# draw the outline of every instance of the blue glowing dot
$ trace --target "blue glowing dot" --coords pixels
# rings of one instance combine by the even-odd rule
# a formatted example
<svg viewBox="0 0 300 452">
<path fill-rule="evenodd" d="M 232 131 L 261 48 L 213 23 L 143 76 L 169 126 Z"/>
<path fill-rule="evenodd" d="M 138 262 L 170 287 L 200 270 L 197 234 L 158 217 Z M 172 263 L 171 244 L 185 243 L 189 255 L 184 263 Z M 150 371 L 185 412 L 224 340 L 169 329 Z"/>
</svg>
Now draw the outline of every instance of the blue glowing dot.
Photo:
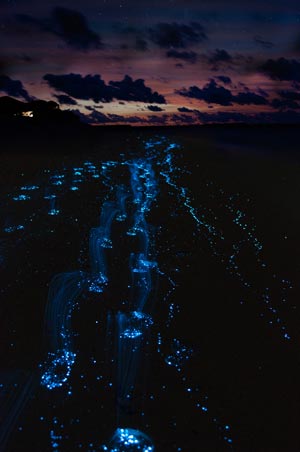
<svg viewBox="0 0 300 452">
<path fill-rule="evenodd" d="M 61 212 L 57 209 L 51 209 L 48 211 L 48 215 L 52 216 L 56 216 Z"/>
<path fill-rule="evenodd" d="M 26 228 L 22 225 L 19 225 L 15 226 L 11 226 L 4 229 L 4 232 L 8 233 L 12 233 L 18 231 L 23 230 Z"/>
<path fill-rule="evenodd" d="M 33 185 L 29 185 L 27 186 L 22 186 L 20 189 L 20 190 L 25 191 L 31 191 L 39 189 L 39 186 Z"/>
<path fill-rule="evenodd" d="M 19 194 L 21 195 L 18 195 L 14 197 L 13 198 L 14 201 L 26 201 L 31 199 L 29 195 Z"/>
<path fill-rule="evenodd" d="M 154 446 L 150 438 L 145 434 L 138 430 L 129 428 L 118 428 L 115 432 L 113 436 L 108 445 L 109 446 L 103 445 L 101 450 L 108 450 L 111 452 L 123 452 L 128 451 L 132 452 L 136 451 L 147 452 L 154 452 Z"/>
<path fill-rule="evenodd" d="M 51 195 L 46 195 L 45 194 L 44 199 L 48 200 L 52 200 L 56 198 L 56 195 L 54 194 L 49 194 Z"/>
<path fill-rule="evenodd" d="M 143 335 L 142 331 L 135 328 L 130 329 L 130 328 L 127 329 L 119 336 L 125 338 L 134 339 Z"/>
</svg>

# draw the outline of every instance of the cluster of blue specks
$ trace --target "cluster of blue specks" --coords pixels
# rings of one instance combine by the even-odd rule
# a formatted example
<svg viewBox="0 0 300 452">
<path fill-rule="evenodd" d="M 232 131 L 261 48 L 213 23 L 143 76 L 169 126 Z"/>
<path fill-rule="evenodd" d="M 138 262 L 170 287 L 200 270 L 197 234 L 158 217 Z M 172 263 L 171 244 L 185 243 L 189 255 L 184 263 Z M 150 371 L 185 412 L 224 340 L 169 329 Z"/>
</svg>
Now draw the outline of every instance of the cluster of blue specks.
<svg viewBox="0 0 300 452">
<path fill-rule="evenodd" d="M 22 191 L 31 191 L 38 190 L 39 188 L 39 186 L 35 185 L 24 185 L 26 186 L 21 186 L 20 189 Z"/>
<path fill-rule="evenodd" d="M 4 232 L 8 233 L 12 233 L 18 231 L 24 230 L 24 226 L 22 225 L 15 225 L 17 226 L 12 226 L 4 228 Z"/>
<path fill-rule="evenodd" d="M 43 173 L 39 177 L 39 184 L 32 184 L 20 185 L 13 193 L 9 193 L 4 197 L 3 201 L 10 209 L 10 202 L 17 203 L 22 207 L 26 202 L 27 208 L 27 212 L 31 209 L 32 213 L 22 219 L 21 224 L 9 224 L 4 228 L 4 232 L 9 233 L 16 233 L 22 230 L 19 226 L 30 230 L 33 222 L 37 223 L 45 213 L 52 217 L 57 217 L 65 213 L 61 208 L 63 201 L 69 192 L 79 196 L 81 188 L 87 184 L 96 183 L 100 183 L 105 184 L 105 172 L 98 163 L 98 165 L 86 160 L 81 166 L 71 167 L 66 167 L 61 171 L 45 169 Z M 48 205 L 44 206 L 42 200 L 48 202 Z M 37 204 L 41 206 L 37 212 Z"/>
<path fill-rule="evenodd" d="M 52 208 L 48 211 L 48 215 L 53 216 L 55 216 L 59 214 L 61 212 L 57 209 Z"/>
<path fill-rule="evenodd" d="M 68 380 L 70 376 L 72 368 L 75 362 L 76 354 L 73 350 L 73 335 L 71 325 L 73 311 L 78 307 L 78 297 L 86 289 L 86 283 L 83 272 L 69 273 L 56 275 L 51 282 L 48 295 L 48 301 L 46 311 L 46 318 L 45 325 L 48 330 L 50 338 L 50 345 L 52 350 L 48 354 L 46 361 L 40 366 L 43 370 L 41 378 L 41 384 L 50 390 L 63 386 Z"/>
<path fill-rule="evenodd" d="M 48 353 L 48 358 L 50 362 L 49 366 L 43 374 L 41 378 L 41 384 L 46 387 L 50 390 L 61 387 L 68 379 L 70 375 L 72 367 L 75 361 L 76 354 L 71 352 L 67 350 L 62 350 L 55 353 Z"/>
<path fill-rule="evenodd" d="M 108 278 L 104 275 L 100 273 L 99 275 L 92 277 L 88 278 L 88 288 L 89 292 L 98 293 L 103 293 L 104 290 L 108 282 Z"/>
<path fill-rule="evenodd" d="M 263 258 L 263 245 L 257 234 L 253 218 L 248 218 L 239 205 L 249 203 L 250 199 L 243 200 L 240 193 L 226 194 L 222 188 L 216 187 L 211 181 L 206 184 L 211 190 L 210 197 L 214 200 L 218 197 L 220 208 L 218 212 L 204 205 L 197 207 L 193 205 L 192 196 L 188 188 L 181 185 L 179 181 L 182 170 L 174 164 L 174 155 L 169 152 L 170 147 L 166 145 L 163 152 L 164 158 L 159 162 L 160 170 L 160 175 L 170 189 L 169 195 L 175 197 L 178 203 L 184 206 L 194 222 L 197 230 L 209 245 L 213 256 L 223 263 L 228 273 L 237 279 L 246 292 L 245 297 L 248 297 L 251 292 L 255 294 L 256 299 L 260 299 L 264 301 L 260 308 L 266 307 L 268 312 L 261 312 L 260 317 L 267 319 L 269 325 L 276 326 L 284 339 L 291 339 L 283 319 L 279 315 L 280 309 L 273 306 L 269 295 L 267 302 L 265 295 L 266 288 L 257 286 L 254 282 L 254 275 L 259 271 L 264 272 L 269 281 L 270 286 L 280 283 L 283 289 L 285 279 L 281 279 L 275 275 L 271 271 L 267 274 L 268 265 Z M 239 258 L 243 251 L 250 247 L 253 251 L 251 262 L 253 271 L 246 273 Z M 232 224 L 231 229 L 227 231 L 223 229 L 225 224 Z M 147 148 L 152 149 L 155 145 L 148 144 Z M 236 234 L 234 227 L 240 229 Z M 286 297 L 282 297 L 282 302 L 286 301 Z M 227 251 L 231 246 L 231 252 Z"/>
<path fill-rule="evenodd" d="M 127 428 L 118 428 L 114 434 L 110 442 L 107 446 L 103 444 L 102 449 L 103 451 L 112 452 L 124 452 L 128 451 L 133 452 L 137 451 L 146 452 L 154 452 L 154 446 L 152 442 L 148 436 L 140 431 L 135 429 Z"/>
<path fill-rule="evenodd" d="M 26 201 L 31 199 L 29 195 L 19 194 L 21 195 L 17 195 L 12 198 L 15 201 Z"/>
<path fill-rule="evenodd" d="M 182 367 L 185 363 L 186 361 L 190 359 L 193 353 L 193 352 L 192 348 L 190 348 L 182 344 L 179 340 L 174 338 L 171 345 L 171 353 L 169 354 L 165 357 L 165 361 L 167 365 L 175 367 L 178 371 L 181 371 Z"/>
<path fill-rule="evenodd" d="M 51 444 L 53 452 L 60 452 L 60 444 L 63 438 L 62 432 L 56 433 L 57 430 L 63 430 L 64 426 L 59 424 L 58 418 L 54 417 L 53 422 L 53 427 L 50 431 L 50 436 Z"/>
<path fill-rule="evenodd" d="M 149 327 L 153 325 L 153 319 L 148 315 L 141 312 L 135 311 L 124 316 L 124 324 L 122 325 L 122 329 L 120 333 L 120 338 L 135 339 L 142 336 Z"/>
</svg>

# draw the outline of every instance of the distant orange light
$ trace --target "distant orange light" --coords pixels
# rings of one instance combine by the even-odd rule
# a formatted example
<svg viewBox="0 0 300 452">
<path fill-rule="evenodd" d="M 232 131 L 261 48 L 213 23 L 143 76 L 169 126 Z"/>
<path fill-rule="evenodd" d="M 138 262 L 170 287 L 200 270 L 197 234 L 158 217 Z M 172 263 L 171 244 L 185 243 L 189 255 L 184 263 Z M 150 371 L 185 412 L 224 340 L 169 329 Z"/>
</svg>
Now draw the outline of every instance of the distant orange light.
<svg viewBox="0 0 300 452">
<path fill-rule="evenodd" d="M 33 116 L 33 111 L 24 111 L 23 113 L 22 111 L 22 116 L 24 117 L 28 117 L 32 118 Z"/>
</svg>

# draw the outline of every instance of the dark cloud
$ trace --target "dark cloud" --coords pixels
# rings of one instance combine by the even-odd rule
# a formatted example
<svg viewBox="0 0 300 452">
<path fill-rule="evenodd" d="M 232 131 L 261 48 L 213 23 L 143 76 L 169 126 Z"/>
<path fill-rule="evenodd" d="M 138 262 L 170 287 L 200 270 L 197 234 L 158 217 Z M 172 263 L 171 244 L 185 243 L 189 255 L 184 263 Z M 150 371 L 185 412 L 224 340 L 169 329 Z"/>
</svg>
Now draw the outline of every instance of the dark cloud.
<svg viewBox="0 0 300 452">
<path fill-rule="evenodd" d="M 93 110 L 91 114 L 88 115 L 89 121 L 91 123 L 109 123 L 113 121 L 106 115 L 98 111 L 94 110 Z"/>
<path fill-rule="evenodd" d="M 246 123 L 251 120 L 249 116 L 242 113 L 234 112 L 220 112 L 214 113 L 198 112 L 197 117 L 201 122 L 206 123 L 229 123 L 233 122 L 242 123 Z"/>
<path fill-rule="evenodd" d="M 76 109 L 74 110 L 67 110 L 70 111 L 78 117 L 80 118 L 81 122 L 85 123 L 86 124 L 91 124 L 91 122 L 89 118 L 90 115 L 86 115 L 81 112 L 80 110 Z"/>
<path fill-rule="evenodd" d="M 127 101 L 138 101 L 148 103 L 157 103 L 162 104 L 166 103 L 165 98 L 156 92 L 153 92 L 152 89 L 146 86 L 143 79 L 138 79 L 134 81 L 130 76 L 126 75 L 122 81 L 111 81 L 107 84 L 102 80 L 100 75 L 88 75 L 84 77 L 79 74 L 70 74 L 61 75 L 47 74 L 43 77 L 51 87 L 76 99 L 88 100 L 92 100 L 97 103 L 101 101 L 104 102 L 111 102 L 113 99 Z"/>
<path fill-rule="evenodd" d="M 233 95 L 233 102 L 242 105 L 251 105 L 249 104 L 256 105 L 264 105 L 268 104 L 268 103 L 267 99 L 263 96 L 259 94 L 257 94 L 253 92 L 247 91 L 248 92 L 243 92 L 236 94 L 238 95 Z"/>
<path fill-rule="evenodd" d="M 94 105 L 93 107 L 91 106 L 85 106 L 86 109 L 90 111 L 94 111 L 95 109 L 99 110 L 97 109 L 102 109 L 105 107 L 102 105 Z"/>
<path fill-rule="evenodd" d="M 58 101 L 60 104 L 69 105 L 77 105 L 77 102 L 73 99 L 70 97 L 66 95 L 54 95 L 54 96 Z"/>
<path fill-rule="evenodd" d="M 130 76 L 126 75 L 122 81 L 110 81 L 108 88 L 112 90 L 113 98 L 121 100 L 130 101 L 138 101 L 148 103 L 154 103 L 165 104 L 166 102 L 165 98 L 161 95 L 156 92 L 153 92 L 151 88 L 147 87 L 143 79 L 138 79 L 134 81 Z"/>
<path fill-rule="evenodd" d="M 275 45 L 271 41 L 267 41 L 265 40 L 260 36 L 254 36 L 253 41 L 262 47 L 266 49 L 269 49 L 274 47 Z"/>
<path fill-rule="evenodd" d="M 22 98 L 27 101 L 31 101 L 33 97 L 31 97 L 23 86 L 22 82 L 18 80 L 14 80 L 12 79 L 8 76 L 4 75 L 0 75 L 0 91 L 10 96 L 16 97 L 18 98 Z"/>
<path fill-rule="evenodd" d="M 53 27 L 53 32 L 59 36 L 70 46 L 78 49 L 85 50 L 93 48 L 101 48 L 100 37 L 89 28 L 86 18 L 80 12 L 64 8 L 58 7 L 53 10 L 52 17 L 54 26 Z"/>
<path fill-rule="evenodd" d="M 267 98 L 269 97 L 269 93 L 264 90 L 261 88 L 257 88 L 257 92 L 262 96 L 266 98 Z"/>
<path fill-rule="evenodd" d="M 277 92 L 283 98 L 289 100 L 300 101 L 300 92 L 287 90 L 281 90 Z"/>
<path fill-rule="evenodd" d="M 132 124 L 134 124 L 142 122 L 141 118 L 137 116 L 129 116 L 125 117 L 120 115 L 114 114 L 109 114 L 108 116 L 111 122 L 122 122 Z"/>
<path fill-rule="evenodd" d="M 207 103 L 214 103 L 225 106 L 232 105 L 232 95 L 231 91 L 221 86 L 218 86 L 214 80 L 209 81 L 202 89 L 196 86 L 192 86 L 188 89 L 184 89 L 176 91 L 179 95 L 183 96 L 196 99 L 205 101 Z"/>
<path fill-rule="evenodd" d="M 160 23 L 153 27 L 149 31 L 150 39 L 161 48 L 185 48 L 191 45 L 197 44 L 207 39 L 207 36 L 202 25 L 196 22 L 191 22 L 189 25 L 172 22 L 174 23 Z"/>
<path fill-rule="evenodd" d="M 155 112 L 164 111 L 163 109 L 157 106 L 150 105 L 146 107 L 148 108 L 148 110 Z"/>
<path fill-rule="evenodd" d="M 196 63 L 198 54 L 192 51 L 179 51 L 172 49 L 173 50 L 169 50 L 166 54 L 168 58 L 180 59 L 191 63 Z"/>
<path fill-rule="evenodd" d="M 148 118 L 148 124 L 163 125 L 165 125 L 167 122 L 169 118 L 168 119 L 168 115 L 164 114 L 165 115 L 159 115 L 161 116 L 155 115 L 150 115 Z"/>
<path fill-rule="evenodd" d="M 167 115 L 150 115 L 147 119 L 136 116 L 124 116 L 116 114 L 104 114 L 91 108 L 92 113 L 85 115 L 78 110 L 73 110 L 71 111 L 80 118 L 82 122 L 89 124 L 113 124 L 117 123 L 134 124 L 142 123 L 152 125 L 163 125 L 167 123 L 168 117 Z"/>
<path fill-rule="evenodd" d="M 205 56 L 208 63 L 212 66 L 211 70 L 216 70 L 221 66 L 225 64 L 230 64 L 234 61 L 233 60 L 232 56 L 224 49 L 215 49 L 215 51 L 214 51 L 208 55 Z"/>
<path fill-rule="evenodd" d="M 92 108 L 94 107 L 90 107 L 87 109 L 91 111 L 91 113 L 87 115 L 86 115 L 81 112 L 78 110 L 72 110 L 72 112 L 78 116 L 81 120 L 83 122 L 89 124 L 102 124 L 111 123 L 112 121 L 108 116 L 100 112 Z"/>
<path fill-rule="evenodd" d="M 271 105 L 275 108 L 281 110 L 285 110 L 290 109 L 294 110 L 295 109 L 300 109 L 300 103 L 298 103 L 295 101 L 291 99 L 282 99 L 276 98 L 272 100 Z"/>
<path fill-rule="evenodd" d="M 214 77 L 216 79 L 227 85 L 230 85 L 232 83 L 231 78 L 227 76 L 221 76 L 223 75 Z"/>
<path fill-rule="evenodd" d="M 72 112 L 78 116 L 82 122 L 89 124 L 108 124 L 121 123 L 134 124 L 144 122 L 141 118 L 137 116 L 125 116 L 114 114 L 104 114 L 90 107 L 91 114 L 85 115 L 78 110 L 72 110 Z"/>
<path fill-rule="evenodd" d="M 171 118 L 171 122 L 175 122 L 181 124 L 195 124 L 195 117 L 194 117 L 190 115 L 183 114 L 179 115 L 177 114 L 173 114 Z"/>
<path fill-rule="evenodd" d="M 59 37 L 70 47 L 80 50 L 98 49 L 102 47 L 100 36 L 91 30 L 84 15 L 77 11 L 70 9 L 59 7 L 53 9 L 50 18 L 42 19 L 37 19 L 28 15 L 16 15 L 18 21 L 28 26 L 37 28 L 44 32 L 49 32 Z"/>
<path fill-rule="evenodd" d="M 95 102 L 103 101 L 108 102 L 113 99 L 112 93 L 105 83 L 99 75 L 88 75 L 84 77 L 79 74 L 75 74 L 74 73 L 61 75 L 47 74 L 42 78 L 49 84 L 49 86 L 57 90 L 77 99 L 88 100 L 92 100 Z"/>
<path fill-rule="evenodd" d="M 240 77 L 241 70 L 248 73 L 250 69 L 253 69 L 253 56 L 238 53 L 230 54 L 227 50 L 223 49 L 215 49 L 215 50 L 201 55 L 202 61 L 207 65 L 210 70 L 215 71 L 229 69 L 234 71 L 238 71 Z"/>
<path fill-rule="evenodd" d="M 257 68 L 262 72 L 274 80 L 296 81 L 300 81 L 300 62 L 294 59 L 289 60 L 283 57 L 275 60 L 273 59 L 269 59 Z"/>
<path fill-rule="evenodd" d="M 185 107 L 180 107 L 179 106 L 178 111 L 184 113 L 190 113 L 194 111 L 190 109 Z"/>
<path fill-rule="evenodd" d="M 176 91 L 180 95 L 187 97 L 205 101 L 207 103 L 212 104 L 212 103 L 224 106 L 229 106 L 235 103 L 242 105 L 248 104 L 260 105 L 264 105 L 268 103 L 265 97 L 249 91 L 241 92 L 236 95 L 232 94 L 231 90 L 218 85 L 212 78 L 202 89 L 196 86 L 192 86 L 188 89 L 184 89 Z"/>
</svg>

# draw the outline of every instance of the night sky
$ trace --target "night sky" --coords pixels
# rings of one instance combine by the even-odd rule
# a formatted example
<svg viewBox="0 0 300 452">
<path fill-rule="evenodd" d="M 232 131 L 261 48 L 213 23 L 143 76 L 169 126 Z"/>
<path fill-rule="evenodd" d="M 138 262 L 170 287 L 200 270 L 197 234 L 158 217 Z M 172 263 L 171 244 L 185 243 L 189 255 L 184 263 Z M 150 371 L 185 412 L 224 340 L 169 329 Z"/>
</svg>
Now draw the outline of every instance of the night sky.
<svg viewBox="0 0 300 452">
<path fill-rule="evenodd" d="M 76 112 L 84 122 L 95 124 L 111 124 L 156 125 L 237 122 L 274 123 L 300 122 L 300 5 L 298 0 L 223 1 L 175 0 L 72 0 L 2 0 L 0 10 L 0 93 L 24 101 L 35 99 L 53 100 L 60 104 L 60 108 Z"/>
</svg>

